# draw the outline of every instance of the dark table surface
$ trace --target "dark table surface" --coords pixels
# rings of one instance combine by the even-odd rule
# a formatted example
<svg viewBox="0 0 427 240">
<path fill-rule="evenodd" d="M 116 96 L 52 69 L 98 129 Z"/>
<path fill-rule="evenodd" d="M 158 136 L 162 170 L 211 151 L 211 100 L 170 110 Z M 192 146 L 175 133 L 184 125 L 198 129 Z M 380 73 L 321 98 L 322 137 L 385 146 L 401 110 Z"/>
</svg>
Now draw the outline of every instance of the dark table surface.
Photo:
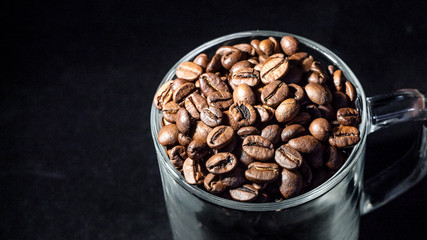
<svg viewBox="0 0 427 240">
<path fill-rule="evenodd" d="M 290 32 L 315 40 L 338 54 L 352 69 L 364 86 L 368 96 L 403 88 L 427 89 L 426 79 L 427 31 L 426 2 L 408 1 L 367 1 L 358 3 L 334 1 L 256 1 L 249 3 L 211 1 L 207 2 L 139 1 L 132 3 L 121 1 L 59 1 L 24 3 L 9 1 L 3 8 L 2 20 L 7 27 L 2 32 L 2 39 L 6 40 L 2 53 L 3 62 L 0 92 L 1 131 L 0 172 L 0 239 L 171 239 L 171 236 L 149 124 L 149 114 L 152 98 L 160 80 L 170 67 L 185 54 L 202 43 L 217 37 L 239 31 L 260 29 Z M 425 212 L 427 212 L 427 178 L 385 206 L 361 218 L 360 239 L 425 239 L 427 235 Z M 398 149 L 405 152 L 407 138 L 383 137 L 387 132 L 375 135 L 368 145 L 367 168 L 379 170 L 382 153 Z"/>
</svg>

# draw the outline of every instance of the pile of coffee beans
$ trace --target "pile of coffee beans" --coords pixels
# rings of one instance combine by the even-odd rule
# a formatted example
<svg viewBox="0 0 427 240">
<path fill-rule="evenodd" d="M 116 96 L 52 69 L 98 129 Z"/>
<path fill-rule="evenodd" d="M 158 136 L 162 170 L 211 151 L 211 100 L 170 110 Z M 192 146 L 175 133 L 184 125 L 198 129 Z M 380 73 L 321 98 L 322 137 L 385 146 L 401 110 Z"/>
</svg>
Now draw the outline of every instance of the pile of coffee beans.
<svg viewBox="0 0 427 240">
<path fill-rule="evenodd" d="M 200 54 L 191 62 L 183 62 L 176 68 L 176 78 L 163 84 L 154 97 L 154 104 L 162 113 L 162 128 L 158 134 L 158 140 L 161 145 L 165 146 L 171 162 L 184 176 L 188 183 L 197 185 L 212 193 L 226 198 L 240 201 L 263 202 L 279 201 L 291 198 L 317 187 L 329 178 L 344 164 L 352 148 L 359 140 L 359 131 L 360 115 L 354 104 L 357 94 L 351 82 L 345 80 L 342 71 L 331 65 L 325 68 L 308 53 L 301 51 L 299 42 L 293 36 L 285 36 L 279 41 L 273 37 L 234 45 L 219 47 L 214 55 L 210 57 L 204 53 Z"/>
</svg>

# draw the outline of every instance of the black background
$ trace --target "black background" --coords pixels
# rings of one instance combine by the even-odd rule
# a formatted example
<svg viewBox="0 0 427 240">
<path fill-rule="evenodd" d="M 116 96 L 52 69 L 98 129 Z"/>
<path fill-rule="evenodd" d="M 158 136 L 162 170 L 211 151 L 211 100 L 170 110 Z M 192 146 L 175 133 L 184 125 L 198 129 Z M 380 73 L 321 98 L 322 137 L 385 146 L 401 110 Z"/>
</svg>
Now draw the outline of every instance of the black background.
<svg viewBox="0 0 427 240">
<path fill-rule="evenodd" d="M 211 39 L 234 32 L 259 29 L 289 32 L 312 39 L 337 53 L 352 69 L 362 83 L 368 96 L 387 92 L 401 88 L 417 88 L 426 90 L 427 20 L 427 4 L 420 1 L 368 1 L 357 3 L 353 1 L 254 1 L 250 3 L 210 1 L 181 2 L 169 1 L 105 1 L 35 1 L 31 3 L 8 1 L 2 6 L 2 39 L 7 41 L 2 46 L 2 68 L 0 94 L 1 131 L 0 174 L 0 239 L 171 239 L 157 164 L 149 126 L 149 111 L 152 99 L 159 82 L 171 66 L 190 50 Z M 425 239 L 427 231 L 424 213 L 427 209 L 427 178 L 413 188 L 385 206 L 361 218 L 360 239 Z M 369 141 L 367 167 L 371 169 L 381 169 L 384 162 L 380 153 L 398 149 L 403 152 L 408 148 L 407 139 L 388 137 L 390 143 L 384 144 L 386 132 L 374 135 Z"/>
</svg>

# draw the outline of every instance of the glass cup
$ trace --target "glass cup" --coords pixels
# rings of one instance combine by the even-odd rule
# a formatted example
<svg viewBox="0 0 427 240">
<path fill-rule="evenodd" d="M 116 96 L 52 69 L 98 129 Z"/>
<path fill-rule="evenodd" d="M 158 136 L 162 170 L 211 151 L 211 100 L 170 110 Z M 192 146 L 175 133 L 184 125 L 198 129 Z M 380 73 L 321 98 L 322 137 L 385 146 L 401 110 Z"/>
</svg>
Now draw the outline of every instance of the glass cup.
<svg viewBox="0 0 427 240">
<path fill-rule="evenodd" d="M 151 126 L 153 139 L 156 150 L 168 215 L 174 239 L 329 239 L 357 239 L 359 235 L 359 226 L 360 216 L 369 212 L 388 202 L 408 189 L 424 177 L 427 172 L 427 128 L 425 124 L 427 118 L 426 97 L 416 89 L 404 89 L 385 95 L 381 95 L 367 98 L 359 81 L 350 69 L 341 59 L 328 49 L 308 39 L 288 33 L 271 31 L 245 31 L 224 36 L 206 43 L 193 50 L 176 63 L 167 73 L 159 86 L 165 82 L 174 78 L 175 70 L 180 62 L 193 60 L 198 54 L 203 52 L 211 56 L 219 46 L 230 45 L 273 36 L 279 39 L 287 34 L 299 40 L 301 51 L 309 52 L 317 60 L 326 65 L 331 64 L 342 70 L 343 76 L 353 84 L 358 94 L 356 106 L 361 114 L 360 140 L 345 163 L 337 173 L 317 188 L 296 197 L 279 202 L 261 203 L 246 203 L 225 199 L 210 193 L 196 186 L 189 185 L 171 163 L 164 148 L 157 141 L 158 133 L 161 127 L 161 112 L 153 106 L 151 110 Z M 421 120 L 418 142 L 410 149 L 407 155 L 368 181 L 364 181 L 363 177 L 367 136 L 371 133 L 397 123 Z M 409 171 L 399 171 L 404 164 Z"/>
</svg>

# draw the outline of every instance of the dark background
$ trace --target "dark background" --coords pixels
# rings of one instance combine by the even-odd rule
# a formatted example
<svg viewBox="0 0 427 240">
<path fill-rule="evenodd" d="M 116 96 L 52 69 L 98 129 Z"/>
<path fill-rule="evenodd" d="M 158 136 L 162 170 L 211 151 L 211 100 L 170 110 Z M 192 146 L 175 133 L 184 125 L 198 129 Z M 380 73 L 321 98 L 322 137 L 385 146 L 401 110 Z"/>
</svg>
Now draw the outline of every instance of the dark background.
<svg viewBox="0 0 427 240">
<path fill-rule="evenodd" d="M 364 86 L 367 96 L 388 92 L 400 88 L 417 88 L 426 90 L 427 20 L 427 4 L 420 1 L 368 1 L 364 2 L 314 1 L 255 1 L 251 3 L 209 1 L 205 2 L 145 1 L 108 1 L 48 1 L 28 3 L 8 1 L 2 6 L 2 39 L 7 41 L 2 46 L 2 57 L 0 97 L 0 239 L 171 239 L 158 168 L 149 126 L 149 112 L 153 95 L 160 81 L 169 68 L 186 53 L 203 43 L 217 37 L 239 31 L 260 29 L 290 32 L 315 40 L 338 54 L 352 69 Z M 425 239 L 427 233 L 425 213 L 427 209 L 427 178 L 413 188 L 385 206 L 361 218 L 361 239 Z M 403 152 L 408 148 L 411 138 L 394 137 L 393 131 L 386 131 L 387 138 L 380 133 L 369 139 L 367 166 L 372 173 L 386 165 L 382 153 L 396 150 Z"/>
</svg>

